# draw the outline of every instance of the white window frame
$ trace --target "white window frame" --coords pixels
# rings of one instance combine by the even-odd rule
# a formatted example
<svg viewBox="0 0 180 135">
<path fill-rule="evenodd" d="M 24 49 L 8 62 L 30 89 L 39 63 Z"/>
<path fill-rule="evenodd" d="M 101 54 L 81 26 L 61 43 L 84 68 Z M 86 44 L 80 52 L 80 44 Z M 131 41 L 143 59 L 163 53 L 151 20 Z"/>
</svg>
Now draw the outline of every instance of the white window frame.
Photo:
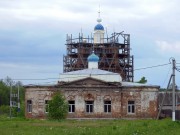
<svg viewBox="0 0 180 135">
<path fill-rule="evenodd" d="M 111 113 L 111 101 L 109 100 L 104 100 L 104 112 L 107 113 Z M 108 102 L 110 103 L 107 103 Z"/>
<path fill-rule="evenodd" d="M 27 100 L 27 111 L 28 113 L 32 113 L 32 100 Z"/>
<path fill-rule="evenodd" d="M 85 101 L 85 112 L 88 113 L 93 113 L 94 111 L 94 101 Z"/>
<path fill-rule="evenodd" d="M 135 101 L 131 100 L 129 102 L 128 100 L 127 110 L 128 114 L 135 114 Z M 129 103 L 132 102 L 134 103 Z"/>
<path fill-rule="evenodd" d="M 75 101 L 74 100 L 70 100 L 69 102 L 68 100 L 69 106 L 69 113 L 74 113 L 75 112 Z M 74 103 L 70 103 L 70 102 L 74 102 Z"/>
</svg>

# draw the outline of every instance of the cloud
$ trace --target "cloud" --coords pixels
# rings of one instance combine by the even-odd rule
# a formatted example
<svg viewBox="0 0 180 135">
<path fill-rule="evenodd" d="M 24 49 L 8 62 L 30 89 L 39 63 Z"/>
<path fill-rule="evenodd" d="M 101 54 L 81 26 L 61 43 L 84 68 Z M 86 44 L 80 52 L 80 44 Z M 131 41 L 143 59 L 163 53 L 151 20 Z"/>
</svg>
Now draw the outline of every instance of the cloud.
<svg viewBox="0 0 180 135">
<path fill-rule="evenodd" d="M 102 23 L 104 26 L 108 25 L 108 32 L 109 36 L 114 30 L 117 32 L 125 31 L 124 33 L 131 34 L 131 54 L 134 55 L 135 68 L 149 66 L 156 64 L 166 63 L 169 57 L 175 55 L 180 58 L 179 54 L 180 16 L 179 18 L 180 10 L 179 11 L 180 0 L 175 0 L 171 1 L 167 0 L 152 0 L 148 1 L 136 0 L 115 0 L 111 1 L 107 0 L 78 0 L 74 1 L 70 0 L 15 0 L 0 0 L 0 55 L 1 71 L 3 72 L 3 76 L 7 74 L 15 78 L 19 77 L 19 75 L 25 75 L 22 77 L 42 78 L 47 76 L 51 76 L 50 70 L 55 71 L 54 76 L 58 75 L 58 72 L 62 72 L 63 62 L 62 55 L 66 53 L 66 48 L 65 44 L 66 40 L 66 34 L 72 34 L 73 38 L 77 38 L 82 27 L 83 34 L 87 36 L 93 34 L 93 29 L 97 22 L 96 21 L 98 9 L 100 4 Z M 149 72 L 148 76 L 154 84 L 153 78 L 158 73 Z M 159 70 L 159 74 L 163 74 L 165 73 Z M 137 76 L 141 76 L 138 71 Z M 0 74 L 0 78 L 2 78 L 2 74 Z M 50 66 L 50 69 L 45 68 Z M 44 73 L 37 73 L 42 71 Z M 28 65 L 29 69 L 25 66 Z M 32 67 L 38 67 L 35 69 Z"/>
<path fill-rule="evenodd" d="M 24 63 L 6 62 L 0 62 L 0 70 L 4 72 L 1 72 L 1 74 L 0 79 L 4 79 L 8 76 L 13 79 L 15 80 L 13 81 L 18 81 L 18 80 L 23 82 L 23 84 L 27 84 L 32 83 L 30 84 L 44 83 L 48 81 L 49 83 L 49 81 L 54 83 L 57 82 L 59 75 L 61 69 L 62 71 L 62 67 L 61 67 L 57 64 L 53 64 L 49 65 L 49 63 L 45 64 L 46 65 L 39 63 L 40 64 Z M 48 79 L 49 78 L 55 78 L 53 79 Z M 43 80 L 43 79 L 47 79 L 47 80 Z M 38 79 L 40 80 L 35 80 Z M 7 70 L 4 70 L 5 69 Z"/>
<path fill-rule="evenodd" d="M 180 41 L 173 42 L 163 41 L 156 41 L 157 46 L 160 52 L 165 53 L 175 53 L 179 54 L 180 52 Z"/>
</svg>

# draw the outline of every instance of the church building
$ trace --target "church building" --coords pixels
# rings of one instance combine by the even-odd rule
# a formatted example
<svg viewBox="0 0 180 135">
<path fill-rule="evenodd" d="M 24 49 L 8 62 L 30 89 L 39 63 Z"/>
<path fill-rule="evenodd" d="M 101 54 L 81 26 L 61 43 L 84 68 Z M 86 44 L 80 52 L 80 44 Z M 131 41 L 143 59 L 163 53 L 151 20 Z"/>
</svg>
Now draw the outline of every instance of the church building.
<svg viewBox="0 0 180 135">
<path fill-rule="evenodd" d="M 122 72 L 113 72 L 110 70 L 104 70 L 103 68 L 99 68 L 100 64 L 103 59 L 97 49 L 99 44 L 101 49 L 103 44 L 108 46 L 109 42 L 105 43 L 104 36 L 104 28 L 100 22 L 103 21 L 99 18 L 97 19 L 98 23 L 94 29 L 94 35 L 93 39 L 92 48 L 87 51 L 91 51 L 89 55 L 85 58 L 87 61 L 86 68 L 79 69 L 68 68 L 66 62 L 65 66 L 67 70 L 66 72 L 60 74 L 60 77 L 56 85 L 45 86 L 39 85 L 30 86 L 26 86 L 25 97 L 25 114 L 27 118 L 46 118 L 48 113 L 48 101 L 52 99 L 53 94 L 59 90 L 64 96 L 69 106 L 68 114 L 67 118 L 115 118 L 119 119 L 124 118 L 156 118 L 158 111 L 158 96 L 159 86 L 150 85 L 135 83 L 131 81 L 126 81 L 127 74 Z M 78 67 L 77 64 L 73 67 Z M 71 55 L 66 56 L 70 57 Z M 83 62 L 86 63 L 86 61 Z"/>
</svg>

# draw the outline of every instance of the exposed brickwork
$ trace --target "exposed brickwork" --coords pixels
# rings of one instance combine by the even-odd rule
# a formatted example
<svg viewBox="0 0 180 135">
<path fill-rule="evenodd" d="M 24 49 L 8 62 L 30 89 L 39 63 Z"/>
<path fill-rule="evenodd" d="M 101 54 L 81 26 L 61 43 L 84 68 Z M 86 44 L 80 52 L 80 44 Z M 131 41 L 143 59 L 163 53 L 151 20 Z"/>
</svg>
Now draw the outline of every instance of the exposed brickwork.
<svg viewBox="0 0 180 135">
<path fill-rule="evenodd" d="M 107 83 L 99 81 L 92 79 L 85 79 L 82 81 L 78 81 L 70 83 L 65 84 L 61 83 L 60 85 L 48 87 L 44 86 L 34 87 L 26 87 L 25 97 L 26 101 L 28 100 L 32 100 L 32 112 L 30 113 L 26 112 L 26 118 L 46 118 L 45 107 L 45 100 L 51 100 L 53 93 L 60 90 L 65 97 L 67 101 L 71 100 L 75 100 L 75 113 L 69 113 L 68 116 L 70 118 L 155 118 L 157 115 L 157 109 L 158 105 L 157 101 L 157 97 L 158 87 L 122 87 L 120 83 Z M 93 113 L 86 113 L 85 106 L 85 101 L 94 101 L 94 108 Z M 104 101 L 106 100 L 111 101 L 111 113 L 104 113 Z M 131 114 L 128 113 L 128 101 L 135 101 L 135 113 Z M 27 103 L 25 108 L 27 111 Z"/>
</svg>

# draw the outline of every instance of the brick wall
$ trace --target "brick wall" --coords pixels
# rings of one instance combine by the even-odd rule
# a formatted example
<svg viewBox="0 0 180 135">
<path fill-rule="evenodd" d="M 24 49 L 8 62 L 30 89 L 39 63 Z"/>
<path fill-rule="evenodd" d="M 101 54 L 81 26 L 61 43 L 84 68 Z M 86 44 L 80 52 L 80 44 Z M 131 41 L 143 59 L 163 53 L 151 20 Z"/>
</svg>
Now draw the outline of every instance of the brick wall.
<svg viewBox="0 0 180 135">
<path fill-rule="evenodd" d="M 28 100 L 32 100 L 32 112 L 30 113 L 29 114 L 26 110 L 26 117 L 29 118 L 46 118 L 45 107 L 45 100 L 51 100 L 53 93 L 57 91 L 61 91 L 64 95 L 67 100 L 74 100 L 75 102 L 75 112 L 73 113 L 69 113 L 68 116 L 70 118 L 155 118 L 157 115 L 157 104 L 158 106 L 157 98 L 157 94 L 158 88 L 134 87 L 123 87 L 115 86 L 93 87 L 90 85 L 87 87 L 80 87 L 74 88 L 76 87 L 68 85 L 60 88 L 54 87 L 28 87 L 26 88 L 25 97 L 26 101 Z M 93 113 L 86 113 L 85 108 L 85 101 L 94 101 L 94 109 Z M 111 102 L 111 113 L 105 113 L 104 110 L 104 100 L 110 100 Z M 134 101 L 135 103 L 135 113 L 131 114 L 128 113 L 128 101 Z M 25 109 L 27 110 L 27 103 Z"/>
</svg>

